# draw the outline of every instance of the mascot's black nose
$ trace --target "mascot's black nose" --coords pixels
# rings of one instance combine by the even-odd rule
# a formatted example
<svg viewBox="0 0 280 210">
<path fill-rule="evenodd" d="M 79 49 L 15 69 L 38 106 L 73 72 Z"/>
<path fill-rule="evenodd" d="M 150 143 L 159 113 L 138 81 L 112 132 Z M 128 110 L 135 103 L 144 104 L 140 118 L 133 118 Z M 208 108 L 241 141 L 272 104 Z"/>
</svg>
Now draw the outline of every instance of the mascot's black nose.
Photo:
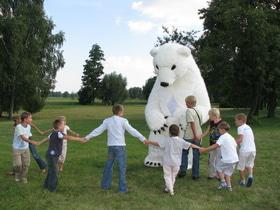
<svg viewBox="0 0 280 210">
<path fill-rule="evenodd" d="M 163 87 L 166 87 L 170 85 L 168 84 L 170 83 L 162 82 L 159 84 Z"/>
</svg>

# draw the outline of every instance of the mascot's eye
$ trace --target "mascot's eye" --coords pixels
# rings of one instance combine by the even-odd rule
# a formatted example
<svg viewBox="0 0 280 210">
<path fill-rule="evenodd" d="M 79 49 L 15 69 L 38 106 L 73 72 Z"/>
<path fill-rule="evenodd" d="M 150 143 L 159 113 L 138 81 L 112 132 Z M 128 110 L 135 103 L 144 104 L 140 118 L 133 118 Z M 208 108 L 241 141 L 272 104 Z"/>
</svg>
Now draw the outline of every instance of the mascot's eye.
<svg viewBox="0 0 280 210">
<path fill-rule="evenodd" d="M 157 66 L 156 64 L 156 69 L 160 70 L 159 69 L 158 64 Z"/>
<path fill-rule="evenodd" d="M 173 65 L 171 68 L 171 70 L 174 70 L 176 67 L 176 65 Z"/>
</svg>

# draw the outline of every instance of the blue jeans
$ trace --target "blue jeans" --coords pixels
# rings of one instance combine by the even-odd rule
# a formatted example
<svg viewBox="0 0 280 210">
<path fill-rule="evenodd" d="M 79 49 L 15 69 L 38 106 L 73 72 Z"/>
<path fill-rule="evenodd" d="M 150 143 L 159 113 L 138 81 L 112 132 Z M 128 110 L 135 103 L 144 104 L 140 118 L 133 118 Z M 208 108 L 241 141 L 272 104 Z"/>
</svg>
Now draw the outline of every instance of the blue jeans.
<svg viewBox="0 0 280 210">
<path fill-rule="evenodd" d="M 33 144 L 29 143 L 29 149 L 32 156 L 41 170 L 44 169 L 46 169 L 47 168 L 47 164 L 42 160 L 37 151 L 35 146 Z"/>
<path fill-rule="evenodd" d="M 48 172 L 44 182 L 44 188 L 48 189 L 51 193 L 52 192 L 56 191 L 58 183 L 58 162 L 59 156 L 55 155 L 50 155 L 47 151 L 46 158 L 46 159 L 48 163 Z"/>
<path fill-rule="evenodd" d="M 119 172 L 119 192 L 126 192 L 127 190 L 126 177 L 126 155 L 125 146 L 109 146 L 108 149 L 108 158 L 105 164 L 101 186 L 104 189 L 109 189 L 111 186 L 113 171 L 113 167 L 115 159 L 116 160 L 118 164 Z"/>
<path fill-rule="evenodd" d="M 195 178 L 199 177 L 199 162 L 200 154 L 198 149 L 193 149 L 193 155 L 192 172 L 192 177 L 196 177 Z M 188 167 L 188 159 L 189 149 L 187 150 L 183 149 L 181 162 L 180 171 L 182 172 L 186 172 Z M 192 140 L 185 140 L 187 141 L 198 146 L 200 146 L 200 142 Z"/>
</svg>

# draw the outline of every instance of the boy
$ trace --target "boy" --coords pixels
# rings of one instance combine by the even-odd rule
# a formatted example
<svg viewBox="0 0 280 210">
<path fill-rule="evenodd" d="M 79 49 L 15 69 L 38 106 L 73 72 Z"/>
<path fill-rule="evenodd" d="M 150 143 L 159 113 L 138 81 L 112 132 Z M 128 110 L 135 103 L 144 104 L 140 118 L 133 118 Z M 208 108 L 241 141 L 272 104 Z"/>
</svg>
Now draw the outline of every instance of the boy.
<svg viewBox="0 0 280 210">
<path fill-rule="evenodd" d="M 49 140 L 49 144 L 48 149 L 46 153 L 46 158 L 48 165 L 48 172 L 43 186 L 51 192 L 52 192 L 56 191 L 58 180 L 58 159 L 61 154 L 62 150 L 63 140 L 67 140 L 78 141 L 82 143 L 84 143 L 85 142 L 83 138 L 65 135 L 63 131 L 65 127 L 65 123 L 63 120 L 57 119 L 53 122 L 53 126 L 54 130 L 49 136 L 49 137 L 41 141 L 39 144 L 41 144 Z"/>
<path fill-rule="evenodd" d="M 64 163 L 66 159 L 67 149 L 67 140 L 63 140 L 62 152 L 60 156 L 59 157 L 58 163 L 59 167 L 59 171 L 62 172 L 64 168 Z M 65 125 L 63 133 L 66 135 L 68 134 L 68 131 L 71 135 L 79 137 L 79 134 L 72 130 L 70 128 L 66 123 L 66 118 L 65 116 L 61 116 L 57 118 L 65 122 Z"/>
<path fill-rule="evenodd" d="M 29 138 L 32 136 L 30 129 L 31 130 L 32 117 L 31 113 L 27 112 L 23 112 L 21 115 L 21 122 L 17 125 L 16 126 L 14 131 L 13 146 L 13 163 L 15 175 L 15 181 L 17 182 L 22 181 L 23 183 L 27 183 L 27 178 L 28 170 L 30 163 L 29 143 L 31 144 L 38 145 L 38 142 L 33 141 Z"/>
<path fill-rule="evenodd" d="M 159 142 L 151 141 L 147 140 L 143 142 L 146 144 L 151 144 L 155 146 L 158 146 L 164 149 L 163 158 L 163 168 L 165 184 L 165 189 L 163 191 L 168 192 L 172 195 L 174 195 L 174 186 L 176 177 L 180 168 L 182 154 L 182 150 L 185 149 L 187 150 L 190 147 L 194 148 L 199 149 L 199 147 L 184 140 L 178 137 L 180 128 L 176 125 L 174 124 L 169 127 L 170 138 L 165 138 L 164 141 Z"/>
<path fill-rule="evenodd" d="M 183 139 L 187 141 L 198 146 L 200 146 L 201 141 L 200 137 L 202 133 L 201 124 L 202 115 L 196 107 L 196 100 L 195 96 L 187 96 L 185 100 L 187 108 L 186 113 L 186 119 L 181 123 L 183 127 L 185 130 Z M 194 148 L 193 151 L 192 175 L 192 179 L 195 180 L 199 179 L 199 157 L 200 155 L 199 150 Z M 178 175 L 178 177 L 182 177 L 186 176 L 186 172 L 188 168 L 188 159 L 189 149 L 187 150 L 183 149 L 182 158 L 180 169 L 180 171 Z"/>
<path fill-rule="evenodd" d="M 220 136 L 220 134 L 218 130 L 218 126 L 222 121 L 221 117 L 220 116 L 220 112 L 218 108 L 211 108 L 208 113 L 210 121 L 208 126 L 206 130 L 202 135 L 200 138 L 202 138 L 208 135 L 209 135 L 209 142 L 210 146 L 216 143 L 216 142 Z M 214 179 L 218 178 L 218 173 L 217 175 L 216 167 L 218 164 L 221 158 L 221 153 L 220 148 L 218 148 L 209 152 L 208 163 L 208 179 Z"/>
<path fill-rule="evenodd" d="M 229 124 L 223 121 L 218 126 L 218 130 L 221 135 L 216 143 L 207 148 L 200 148 L 200 153 L 211 151 L 219 147 L 221 148 L 221 160 L 218 165 L 217 168 L 218 173 L 220 180 L 220 184 L 217 189 L 227 189 L 232 192 L 231 181 L 231 177 L 233 173 L 235 166 L 238 161 L 238 156 L 237 151 L 236 149 L 237 145 L 234 139 L 228 132 L 230 128 Z"/>
<path fill-rule="evenodd" d="M 133 136 L 138 138 L 142 142 L 147 139 L 142 135 L 135 129 L 129 124 L 128 120 L 122 117 L 124 114 L 124 107 L 119 104 L 113 106 L 112 111 L 114 115 L 104 120 L 102 124 L 85 137 L 86 141 L 101 134 L 107 129 L 108 135 L 107 133 L 108 138 L 107 142 L 108 148 L 108 158 L 106 162 L 103 174 L 103 180 L 102 178 L 101 188 L 106 190 L 110 189 L 111 185 L 112 177 L 112 170 L 115 159 L 118 163 L 119 171 L 119 192 L 127 192 L 126 175 L 126 156 L 125 145 L 126 147 L 125 140 L 125 131 L 127 131 Z"/>
<path fill-rule="evenodd" d="M 247 116 L 245 114 L 241 113 L 235 116 L 235 123 L 238 128 L 237 130 L 238 136 L 236 140 L 237 144 L 240 144 L 239 155 L 239 162 L 237 168 L 240 172 L 240 183 L 238 183 L 242 186 L 245 186 L 245 169 L 247 170 L 248 176 L 246 186 L 249 187 L 252 185 L 253 181 L 253 172 L 254 162 L 256 154 L 256 148 L 254 139 L 254 135 L 252 130 L 251 127 L 246 124 L 247 120 Z"/>
</svg>

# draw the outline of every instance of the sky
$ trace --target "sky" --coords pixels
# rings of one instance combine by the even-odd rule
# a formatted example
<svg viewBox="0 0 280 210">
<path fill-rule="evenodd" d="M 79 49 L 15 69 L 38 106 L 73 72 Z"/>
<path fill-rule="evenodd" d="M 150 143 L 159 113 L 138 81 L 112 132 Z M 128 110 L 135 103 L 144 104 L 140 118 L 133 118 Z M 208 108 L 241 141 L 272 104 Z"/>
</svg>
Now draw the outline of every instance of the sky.
<svg viewBox="0 0 280 210">
<path fill-rule="evenodd" d="M 128 0 L 45 0 L 45 9 L 47 16 L 53 20 L 56 26 L 54 32 L 63 31 L 66 39 L 63 47 L 65 62 L 65 66 L 59 70 L 56 80 L 57 80 L 55 91 L 60 91 L 77 92 L 81 86 L 81 78 L 85 61 L 93 44 L 97 43 L 104 52 L 105 56 L 104 69 L 104 73 L 107 74 L 114 71 L 121 74 L 127 78 L 127 87 L 142 87 L 147 79 L 154 76 L 153 70 L 152 59 L 149 53 L 155 44 L 157 36 L 162 36 L 162 26 L 175 27 L 184 30 L 203 30 L 203 21 L 199 19 L 198 9 L 207 7 L 207 0 L 141 0 L 143 1 Z"/>
</svg>

